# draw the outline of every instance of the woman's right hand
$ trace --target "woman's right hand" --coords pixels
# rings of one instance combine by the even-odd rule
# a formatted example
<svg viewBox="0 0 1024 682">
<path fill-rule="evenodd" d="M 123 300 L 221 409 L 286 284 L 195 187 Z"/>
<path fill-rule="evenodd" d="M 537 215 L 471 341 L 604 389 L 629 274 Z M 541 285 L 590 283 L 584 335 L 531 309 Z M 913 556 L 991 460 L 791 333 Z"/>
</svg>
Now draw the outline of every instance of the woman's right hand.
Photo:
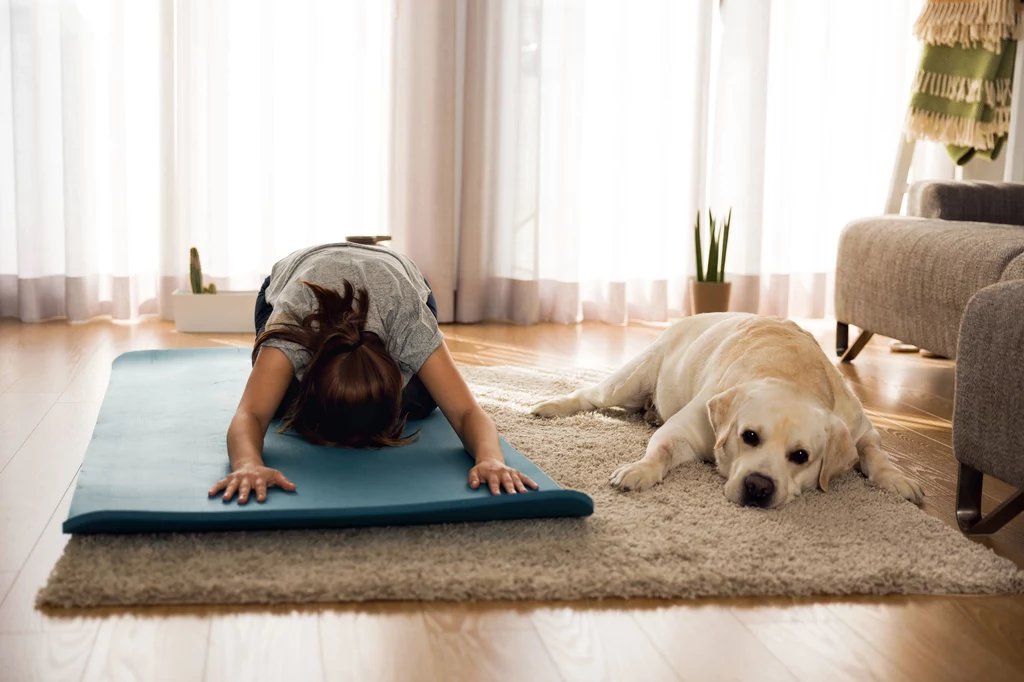
<svg viewBox="0 0 1024 682">
<path fill-rule="evenodd" d="M 245 504 L 251 492 L 255 491 L 257 502 L 265 502 L 268 487 L 276 486 L 286 491 L 291 492 L 296 490 L 296 486 L 279 471 L 265 466 L 244 465 L 216 483 L 207 495 L 212 496 L 223 490 L 223 502 L 229 502 L 238 492 L 238 504 Z"/>
</svg>

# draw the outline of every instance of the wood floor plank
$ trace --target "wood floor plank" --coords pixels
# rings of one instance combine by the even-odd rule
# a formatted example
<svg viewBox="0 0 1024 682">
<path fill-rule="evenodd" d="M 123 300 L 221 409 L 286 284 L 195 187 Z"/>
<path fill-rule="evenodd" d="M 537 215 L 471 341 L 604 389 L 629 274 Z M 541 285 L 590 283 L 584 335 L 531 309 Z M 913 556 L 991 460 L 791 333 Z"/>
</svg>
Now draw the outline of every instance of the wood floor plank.
<svg viewBox="0 0 1024 682">
<path fill-rule="evenodd" d="M 361 667 L 360 653 L 357 644 L 356 613 L 351 608 L 331 608 L 320 613 L 318 617 L 319 627 L 319 641 L 326 682 L 359 682 L 364 679 L 386 679 L 383 675 L 378 674 L 374 676 L 368 675 Z"/>
<path fill-rule="evenodd" d="M 0 393 L 0 471 L 3 470 L 59 397 L 59 393 L 24 394 Z"/>
<path fill-rule="evenodd" d="M 639 680 L 652 681 L 681 679 L 669 664 L 649 636 L 626 609 L 598 608 L 579 608 L 569 606 L 560 608 L 539 609 L 531 615 L 544 645 L 565 681 Z"/>
<path fill-rule="evenodd" d="M 86 446 L 91 438 L 99 408 L 99 402 L 55 403 L 0 474 L 0 570 L 16 570 L 20 569 L 51 515 L 79 468 Z"/>
<path fill-rule="evenodd" d="M 72 480 L 51 516 L 28 558 L 0 603 L 0 634 L 23 634 L 67 630 L 97 629 L 98 619 L 87 617 L 50 617 L 35 609 L 35 595 L 45 583 L 54 565 L 61 554 L 70 536 L 62 534 L 61 527 L 70 506 L 74 484 Z"/>
<path fill-rule="evenodd" d="M 750 624 L 746 626 L 790 671 L 797 679 L 808 682 L 830 681 L 855 682 L 874 680 L 889 682 L 915 682 L 915 678 L 908 677 L 888 658 L 883 656 L 845 624 L 837 620 L 823 620 L 812 622 L 785 622 Z"/>
<path fill-rule="evenodd" d="M 953 413 L 953 381 L 955 364 L 950 361 L 937 361 L 940 365 L 932 365 L 921 361 L 918 357 L 896 354 L 890 357 L 883 353 L 868 353 L 852 364 L 844 363 L 838 365 L 841 372 L 849 380 L 880 393 L 898 395 L 898 401 L 940 419 L 951 420 Z"/>
<path fill-rule="evenodd" d="M 326 611 L 320 615 L 320 640 L 327 680 L 361 680 L 385 682 L 400 682 L 406 680 L 441 681 L 428 627 L 419 608 L 414 605 L 382 604 L 356 612 L 346 611 Z"/>
<path fill-rule="evenodd" d="M 523 604 L 495 602 L 467 602 L 465 603 L 447 603 L 425 604 L 421 607 L 428 627 L 434 632 L 448 633 L 505 631 L 510 630 L 536 630 L 531 616 L 532 612 L 543 605 L 533 602 Z"/>
<path fill-rule="evenodd" d="M 438 672 L 438 677 L 446 682 L 507 681 L 537 682 L 554 681 L 562 679 L 536 631 L 531 629 L 516 629 L 512 630 L 468 630 L 460 632 L 432 632 L 430 639 Z"/>
<path fill-rule="evenodd" d="M 55 356 L 53 352 L 36 349 L 21 351 L 17 355 L 17 378 L 5 389 L 5 394 L 30 393 L 60 393 L 65 390 L 77 374 L 85 365 L 92 355 L 94 348 L 92 344 L 84 344 L 71 347 Z"/>
<path fill-rule="evenodd" d="M 85 364 L 59 396 L 58 401 L 63 402 L 101 402 L 105 394 L 109 381 L 113 360 L 116 355 L 107 350 L 93 354 L 91 359 Z"/>
<path fill-rule="evenodd" d="M 967 623 L 971 624 L 972 637 L 987 647 L 1009 674 L 1014 675 L 1019 679 L 1024 670 L 1024 595 L 1006 595 L 1002 596 L 971 598 L 959 597 L 950 597 L 945 600 L 959 614 L 952 617 L 949 622 Z"/>
<path fill-rule="evenodd" d="M 651 609 L 636 609 L 632 611 L 633 617 L 680 679 L 692 682 L 715 680 L 720 682 L 743 681 L 753 679 L 768 681 L 789 681 L 795 679 L 785 666 L 736 618 L 731 609 L 719 606 L 669 605 Z"/>
<path fill-rule="evenodd" d="M 273 614 L 243 613 L 220 616 L 214 619 L 210 628 L 204 679 L 210 682 L 221 682 L 228 679 L 277 681 L 290 679 L 314 682 L 325 679 L 320 647 L 319 621 L 317 614 Z"/>
<path fill-rule="evenodd" d="M 741 623 L 750 625 L 776 623 L 813 623 L 837 619 L 834 613 L 828 610 L 828 604 L 831 598 L 750 598 L 752 599 L 731 600 L 730 613 Z"/>
<path fill-rule="evenodd" d="M 109 323 L 101 320 L 88 324 L 70 324 L 61 320 L 25 324 L 10 318 L 0 318 L 0 352 L 19 352 L 27 350 L 64 351 L 70 348 L 85 345 L 93 341 L 97 333 L 108 333 Z"/>
<path fill-rule="evenodd" d="M 875 418 L 873 423 L 881 438 L 881 444 L 891 460 L 899 469 L 919 482 L 927 495 L 931 494 L 938 495 L 947 494 L 956 488 L 957 469 L 955 462 L 944 456 L 936 456 L 932 448 L 922 448 L 920 444 L 913 439 L 909 433 L 894 426 L 885 419 Z"/>
<path fill-rule="evenodd" d="M 891 435 L 904 442 L 906 448 L 925 456 L 917 458 L 933 461 L 942 465 L 955 486 L 959 465 L 954 454 L 952 439 L 952 423 L 943 424 L 925 417 L 909 415 L 905 412 L 894 416 L 884 416 L 871 414 L 869 409 L 869 415 L 876 424 L 880 422 L 886 424 Z M 986 475 L 984 491 L 1000 501 L 1016 492 L 1015 487 L 993 477 Z"/>
<path fill-rule="evenodd" d="M 863 604 L 836 604 L 828 606 L 844 623 L 912 679 L 958 682 L 967 679 L 991 681 L 1019 680 L 1024 669 L 1024 630 L 1024 614 L 1012 599 L 983 597 L 968 599 L 937 597 L 910 598 L 894 597 Z"/>
<path fill-rule="evenodd" d="M 124 328 L 120 328 L 120 332 L 103 338 L 90 358 L 77 372 L 59 398 L 63 402 L 101 401 L 106 391 L 113 362 L 122 353 L 142 349 L 153 343 L 156 336 L 151 329 L 136 325 Z"/>
<path fill-rule="evenodd" d="M 77 682 L 81 679 L 89 658 L 96 635 L 96 628 L 89 629 L 25 634 L 0 634 L 0 678 L 5 682 Z"/>
<path fill-rule="evenodd" d="M 207 649 L 210 632 L 210 621 L 208 617 L 186 616 L 174 616 L 155 618 L 127 615 L 106 618 L 99 628 L 82 682 L 201 682 L 204 677 Z"/>
<path fill-rule="evenodd" d="M 18 572 L 12 571 L 6 571 L 4 572 L 0 572 L 0 602 L 2 602 L 11 586 L 14 582 Z"/>
<path fill-rule="evenodd" d="M 20 359 L 17 354 L 0 350 L 0 394 L 3 394 L 12 385 L 17 381 L 20 376 L 18 366 Z"/>
</svg>

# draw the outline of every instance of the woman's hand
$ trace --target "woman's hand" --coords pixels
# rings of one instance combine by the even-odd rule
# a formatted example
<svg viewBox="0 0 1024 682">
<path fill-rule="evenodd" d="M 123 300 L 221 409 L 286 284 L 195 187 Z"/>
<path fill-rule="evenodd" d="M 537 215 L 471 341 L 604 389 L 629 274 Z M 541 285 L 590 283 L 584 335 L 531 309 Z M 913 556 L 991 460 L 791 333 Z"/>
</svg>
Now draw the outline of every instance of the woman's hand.
<svg viewBox="0 0 1024 682">
<path fill-rule="evenodd" d="M 276 486 L 286 491 L 293 492 L 297 487 L 278 470 L 263 466 L 245 465 L 230 474 L 216 483 L 207 495 L 212 496 L 223 490 L 223 502 L 229 502 L 237 491 L 239 504 L 246 504 L 251 491 L 255 490 L 257 502 L 264 502 L 266 498 L 267 488 Z"/>
<path fill-rule="evenodd" d="M 515 494 L 519 492 L 526 492 L 527 486 L 535 490 L 540 486 L 527 476 L 514 469 L 507 466 L 504 462 L 496 460 L 486 460 L 476 464 L 469 472 L 468 480 L 471 488 L 476 489 L 482 484 L 487 485 L 493 495 L 500 495 L 502 487 L 509 494 Z"/>
</svg>

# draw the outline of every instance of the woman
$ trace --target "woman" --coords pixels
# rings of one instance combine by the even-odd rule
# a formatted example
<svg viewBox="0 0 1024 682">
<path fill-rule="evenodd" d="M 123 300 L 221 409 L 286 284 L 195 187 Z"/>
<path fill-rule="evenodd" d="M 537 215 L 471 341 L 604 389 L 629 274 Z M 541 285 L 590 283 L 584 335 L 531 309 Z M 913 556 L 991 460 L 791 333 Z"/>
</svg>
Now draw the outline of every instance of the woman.
<svg viewBox="0 0 1024 682">
<path fill-rule="evenodd" d="M 425 279 L 409 258 L 385 248 L 344 243 L 311 247 L 294 253 L 275 264 L 258 297 L 256 309 L 257 338 L 253 354 L 253 368 L 226 437 L 232 473 L 215 484 L 208 494 L 222 493 L 225 503 L 237 494 L 238 504 L 245 504 L 252 493 L 262 503 L 270 486 L 294 492 L 296 486 L 277 470 L 265 466 L 262 458 L 263 438 L 273 418 L 284 417 L 284 429 L 292 429 L 311 443 L 356 448 L 379 448 L 411 442 L 402 434 L 407 419 L 422 419 L 439 406 L 475 461 L 467 478 L 472 489 L 486 484 L 493 495 L 522 493 L 538 484 L 505 464 L 494 424 L 475 400 L 447 350 L 436 320 L 436 305 Z"/>
</svg>

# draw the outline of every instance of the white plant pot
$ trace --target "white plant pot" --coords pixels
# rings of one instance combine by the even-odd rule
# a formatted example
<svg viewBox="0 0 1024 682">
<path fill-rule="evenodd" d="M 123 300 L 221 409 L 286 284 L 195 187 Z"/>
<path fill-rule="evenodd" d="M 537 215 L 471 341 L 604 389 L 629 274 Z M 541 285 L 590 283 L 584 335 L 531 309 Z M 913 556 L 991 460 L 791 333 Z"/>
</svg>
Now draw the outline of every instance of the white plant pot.
<svg viewBox="0 0 1024 682">
<path fill-rule="evenodd" d="M 176 330 L 180 332 L 226 332 L 255 333 L 254 311 L 258 291 L 219 291 L 215 294 L 194 294 L 188 290 L 177 290 L 172 293 L 173 311 Z"/>
</svg>

